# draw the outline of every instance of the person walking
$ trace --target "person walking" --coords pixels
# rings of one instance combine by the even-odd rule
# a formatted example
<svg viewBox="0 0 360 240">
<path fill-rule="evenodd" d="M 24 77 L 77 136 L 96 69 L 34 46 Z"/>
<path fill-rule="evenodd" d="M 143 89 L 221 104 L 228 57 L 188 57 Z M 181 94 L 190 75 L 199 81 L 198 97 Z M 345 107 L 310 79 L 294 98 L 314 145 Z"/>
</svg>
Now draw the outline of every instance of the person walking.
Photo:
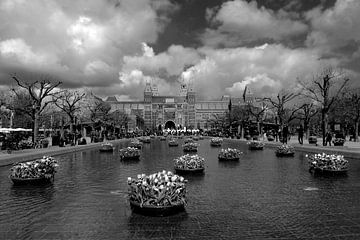
<svg viewBox="0 0 360 240">
<path fill-rule="evenodd" d="M 287 144 L 288 138 L 288 130 L 289 132 L 288 127 L 286 124 L 283 128 L 282 133 L 282 142 L 283 144 Z"/>
<path fill-rule="evenodd" d="M 303 144 L 303 138 L 304 130 L 301 124 L 298 129 L 298 140 L 301 145 Z"/>
<path fill-rule="evenodd" d="M 325 145 L 326 147 L 328 142 L 330 147 L 331 146 L 332 136 L 332 134 L 330 130 L 326 133 L 326 138 Z"/>
</svg>

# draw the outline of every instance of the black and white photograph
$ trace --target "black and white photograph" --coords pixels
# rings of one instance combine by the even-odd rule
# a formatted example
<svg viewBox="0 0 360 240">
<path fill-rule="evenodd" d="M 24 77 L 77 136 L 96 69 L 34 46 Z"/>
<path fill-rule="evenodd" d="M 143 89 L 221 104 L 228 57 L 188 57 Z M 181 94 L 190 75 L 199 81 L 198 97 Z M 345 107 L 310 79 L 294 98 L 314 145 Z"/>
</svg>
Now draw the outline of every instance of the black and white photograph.
<svg viewBox="0 0 360 240">
<path fill-rule="evenodd" d="M 325 239 L 360 239 L 360 1 L 356 0 L 0 0 L 0 239 L 9 240 L 84 240 L 158 240 Z"/>
</svg>

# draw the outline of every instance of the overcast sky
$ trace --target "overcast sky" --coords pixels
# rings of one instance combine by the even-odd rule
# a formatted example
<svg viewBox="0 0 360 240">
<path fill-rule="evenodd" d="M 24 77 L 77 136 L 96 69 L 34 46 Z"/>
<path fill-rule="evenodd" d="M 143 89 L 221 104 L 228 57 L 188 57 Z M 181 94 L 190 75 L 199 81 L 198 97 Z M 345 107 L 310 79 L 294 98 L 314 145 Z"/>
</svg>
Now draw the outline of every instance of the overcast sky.
<svg viewBox="0 0 360 240">
<path fill-rule="evenodd" d="M 15 73 L 21 78 L 29 81 L 44 74 L 63 82 L 64 88 L 87 88 L 101 96 L 117 95 L 119 99 L 142 99 L 145 81 L 152 79 L 153 83 L 157 83 L 161 94 L 177 94 L 179 80 L 192 81 L 198 93 L 206 98 L 218 98 L 224 95 L 241 96 L 243 88 L 247 85 L 258 94 L 268 94 L 293 87 L 297 79 L 310 79 L 328 65 L 344 69 L 353 80 L 359 79 L 360 72 L 360 0 L 315 0 L 311 1 L 291 0 L 225 1 L 213 0 L 56 0 L 0 0 L 0 87 L 4 89 L 13 83 L 10 76 Z"/>
</svg>

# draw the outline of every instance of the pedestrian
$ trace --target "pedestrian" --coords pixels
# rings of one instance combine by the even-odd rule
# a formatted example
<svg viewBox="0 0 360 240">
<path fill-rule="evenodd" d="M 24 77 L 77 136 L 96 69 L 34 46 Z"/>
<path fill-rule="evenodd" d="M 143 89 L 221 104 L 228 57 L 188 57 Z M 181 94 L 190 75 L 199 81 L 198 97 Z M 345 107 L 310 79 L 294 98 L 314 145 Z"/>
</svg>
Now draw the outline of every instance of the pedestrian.
<svg viewBox="0 0 360 240">
<path fill-rule="evenodd" d="M 283 128 L 282 133 L 282 142 L 283 144 L 287 144 L 288 138 L 288 127 L 286 124 Z"/>
<path fill-rule="evenodd" d="M 326 138 L 325 145 L 326 147 L 328 142 L 330 147 L 331 146 L 332 136 L 332 134 L 330 130 L 326 133 Z"/>
<path fill-rule="evenodd" d="M 301 124 L 298 129 L 298 140 L 301 145 L 303 144 L 303 138 L 304 130 Z"/>
</svg>

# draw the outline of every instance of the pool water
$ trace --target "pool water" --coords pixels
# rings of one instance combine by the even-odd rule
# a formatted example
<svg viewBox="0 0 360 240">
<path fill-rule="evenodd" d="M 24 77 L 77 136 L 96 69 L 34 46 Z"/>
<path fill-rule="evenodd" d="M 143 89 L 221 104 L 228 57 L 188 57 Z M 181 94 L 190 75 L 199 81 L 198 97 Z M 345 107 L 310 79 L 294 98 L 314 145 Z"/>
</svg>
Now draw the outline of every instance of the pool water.
<svg viewBox="0 0 360 240">
<path fill-rule="evenodd" d="M 247 238 L 258 239 L 280 238 L 291 239 L 321 238 L 350 239 L 360 239 L 360 160 L 350 159 L 350 170 L 346 176 L 331 176 L 327 177 L 315 176 L 309 173 L 305 153 L 297 152 L 294 157 L 276 157 L 274 149 L 266 148 L 262 151 L 249 151 L 247 145 L 234 140 L 225 140 L 221 148 L 237 148 L 244 153 L 238 162 L 219 162 L 217 158 L 220 148 L 210 146 L 209 139 L 200 140 L 198 154 L 205 158 L 205 174 L 186 176 L 188 204 L 185 212 L 165 217 L 149 217 L 132 213 L 126 197 L 128 177 L 135 177 L 140 173 L 151 174 L 162 170 L 173 171 L 173 159 L 184 154 L 181 147 L 183 139 L 177 147 L 168 147 L 168 142 L 153 138 L 150 144 L 144 144 L 140 161 L 121 161 L 118 155 L 118 149 L 127 146 L 130 142 L 124 142 L 117 145 L 114 153 L 101 153 L 96 149 L 56 157 L 59 165 L 53 185 L 42 187 L 14 187 L 8 178 L 9 166 L 0 168 L 0 239 L 243 239 Z"/>
</svg>

